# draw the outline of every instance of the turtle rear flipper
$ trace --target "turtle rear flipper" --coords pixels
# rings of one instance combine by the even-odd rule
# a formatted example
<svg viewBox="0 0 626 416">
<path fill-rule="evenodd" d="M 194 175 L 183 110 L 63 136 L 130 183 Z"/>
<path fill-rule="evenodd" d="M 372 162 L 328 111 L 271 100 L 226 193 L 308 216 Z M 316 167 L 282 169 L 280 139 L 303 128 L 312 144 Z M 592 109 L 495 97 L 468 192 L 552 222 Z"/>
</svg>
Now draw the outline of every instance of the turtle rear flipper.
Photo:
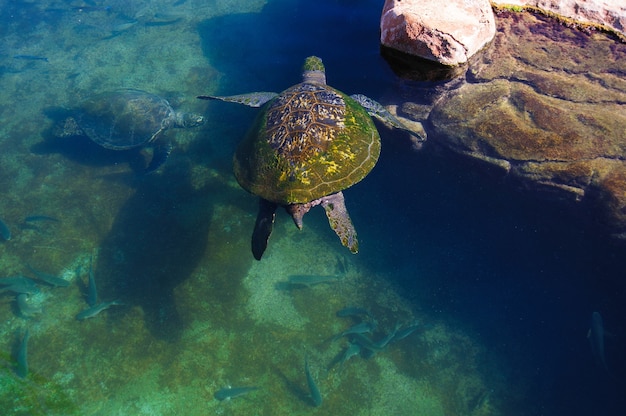
<svg viewBox="0 0 626 416">
<path fill-rule="evenodd" d="M 362 94 L 354 94 L 350 96 L 367 111 L 369 115 L 376 118 L 388 127 L 395 128 L 404 131 L 417 138 L 419 142 L 427 140 L 426 139 L 421 132 L 417 132 L 410 129 L 401 122 L 398 118 L 393 115 L 382 105 L 376 101 Z"/>
<path fill-rule="evenodd" d="M 251 242 L 252 253 L 256 260 L 260 260 L 267 247 L 268 241 L 272 231 L 275 218 L 275 212 L 277 208 L 276 204 L 261 198 L 259 200 L 259 207 Z"/>
<path fill-rule="evenodd" d="M 251 93 L 229 96 L 219 96 L 203 95 L 196 97 L 204 100 L 221 100 L 221 101 L 237 103 L 246 105 L 250 107 L 260 107 L 274 98 L 278 96 L 278 94 L 273 92 L 255 92 Z"/>
<path fill-rule="evenodd" d="M 321 198 L 321 204 L 324 208 L 329 221 L 330 226 L 335 232 L 340 239 L 343 245 L 349 249 L 355 255 L 358 251 L 358 245 L 357 234 L 349 215 L 345 203 L 344 197 L 342 191 L 334 194 Z"/>
<path fill-rule="evenodd" d="M 151 160 L 144 172 L 146 174 L 152 173 L 160 168 L 167 160 L 173 148 L 172 142 L 166 141 L 168 142 L 158 144 L 154 146 L 153 151 L 153 155 Z"/>
</svg>

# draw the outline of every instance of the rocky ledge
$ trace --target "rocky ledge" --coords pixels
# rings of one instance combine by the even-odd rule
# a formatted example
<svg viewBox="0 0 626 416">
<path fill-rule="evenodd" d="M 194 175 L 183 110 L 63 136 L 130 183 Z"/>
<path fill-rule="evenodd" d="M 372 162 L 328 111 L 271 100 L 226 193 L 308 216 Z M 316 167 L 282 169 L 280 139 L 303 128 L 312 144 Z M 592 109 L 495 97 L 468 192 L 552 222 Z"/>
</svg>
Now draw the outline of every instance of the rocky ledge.
<svg viewBox="0 0 626 416">
<path fill-rule="evenodd" d="M 423 121 L 431 145 L 444 148 L 494 167 L 508 179 L 534 192 L 549 191 L 551 195 L 593 208 L 591 216 L 606 225 L 609 232 L 626 239 L 626 72 L 626 2 L 619 0 L 508 0 L 508 7 L 495 7 L 495 15 L 488 0 L 386 0 L 381 21 L 381 42 L 393 50 L 445 64 L 452 75 L 451 80 L 430 88 L 425 95 L 417 91 L 407 94 L 411 81 L 389 101 L 396 105 L 398 115 L 413 121 Z M 430 66 L 419 64 L 418 79 L 425 79 L 423 69 Z"/>
<path fill-rule="evenodd" d="M 449 66 L 461 65 L 490 42 L 495 34 L 494 14 L 489 0 L 405 0 L 385 0 L 381 18 L 381 45 L 414 56 L 437 62 Z M 497 1 L 492 4 L 497 8 L 510 8 L 517 10 L 528 9 L 545 13 L 568 23 L 611 31 L 626 41 L 626 1 L 618 0 L 509 0 L 503 2 Z"/>
<path fill-rule="evenodd" d="M 600 33 L 589 34 L 554 23 L 551 19 L 526 13 L 503 12 L 497 16 L 498 30 L 491 47 L 475 57 L 470 63 L 466 78 L 447 88 L 435 101 L 426 124 L 430 142 L 496 167 L 509 178 L 534 191 L 548 190 L 560 197 L 583 202 L 595 208 L 594 216 L 610 227 L 610 232 L 621 236 L 626 235 L 626 68 L 626 45 Z M 415 103 L 405 102 L 399 112 L 416 119 L 424 115 L 414 113 Z"/>
</svg>

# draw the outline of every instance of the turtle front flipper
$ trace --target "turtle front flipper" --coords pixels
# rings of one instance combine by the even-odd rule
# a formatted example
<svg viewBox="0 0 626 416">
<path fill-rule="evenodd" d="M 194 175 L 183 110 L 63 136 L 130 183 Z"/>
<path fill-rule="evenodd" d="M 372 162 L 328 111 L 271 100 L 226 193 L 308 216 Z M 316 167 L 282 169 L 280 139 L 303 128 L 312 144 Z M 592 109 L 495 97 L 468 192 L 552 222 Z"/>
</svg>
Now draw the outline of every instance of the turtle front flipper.
<svg viewBox="0 0 626 416">
<path fill-rule="evenodd" d="M 358 245 L 357 234 L 349 215 L 345 203 L 344 197 L 342 191 L 334 194 L 321 198 L 321 204 L 324 208 L 329 221 L 330 226 L 335 232 L 340 239 L 343 245 L 349 249 L 355 255 L 358 251 Z"/>
<path fill-rule="evenodd" d="M 209 100 L 218 100 L 242 104 L 252 107 L 260 107 L 274 98 L 278 96 L 278 94 L 273 92 L 255 92 L 251 93 L 229 96 L 220 96 L 202 95 L 197 97 L 198 99 Z"/>
<path fill-rule="evenodd" d="M 275 203 L 266 200 L 260 197 L 259 202 L 259 207 L 251 242 L 252 253 L 256 260 L 260 260 L 265 250 L 266 250 L 269 238 L 272 232 L 273 226 L 275 219 L 275 213 L 277 206 Z"/>
<path fill-rule="evenodd" d="M 417 138 L 419 142 L 424 142 L 426 138 L 423 133 L 411 130 L 401 122 L 398 118 L 394 116 L 378 102 L 368 97 L 361 94 L 354 94 L 350 96 L 366 110 L 370 116 L 375 117 L 388 127 L 395 128 L 402 130 Z"/>
<path fill-rule="evenodd" d="M 169 156 L 173 148 L 172 142 L 168 141 L 167 142 L 155 144 L 153 151 L 153 155 L 151 160 L 148 166 L 143 173 L 147 174 L 151 173 L 157 170 L 165 163 Z"/>
</svg>

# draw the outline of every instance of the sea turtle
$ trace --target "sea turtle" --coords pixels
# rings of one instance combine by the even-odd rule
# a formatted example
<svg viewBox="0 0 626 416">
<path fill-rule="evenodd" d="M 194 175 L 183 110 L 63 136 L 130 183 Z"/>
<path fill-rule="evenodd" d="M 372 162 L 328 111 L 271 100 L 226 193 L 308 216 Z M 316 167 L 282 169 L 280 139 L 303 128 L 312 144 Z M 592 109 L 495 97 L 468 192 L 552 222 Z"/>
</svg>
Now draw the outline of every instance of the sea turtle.
<svg viewBox="0 0 626 416">
<path fill-rule="evenodd" d="M 363 179 L 377 163 L 380 151 L 380 136 L 370 116 L 376 117 L 388 125 L 404 130 L 408 130 L 380 104 L 362 95 L 349 96 L 327 85 L 324 66 L 320 58 L 312 56 L 305 60 L 301 82 L 280 93 L 260 92 L 231 96 L 199 96 L 200 99 L 214 99 L 257 107 L 265 105 L 247 136 L 239 145 L 234 156 L 234 172 L 237 180 L 244 189 L 260 197 L 260 204 L 252 239 L 252 253 L 257 260 L 261 259 L 272 231 L 277 206 L 284 206 L 298 228 L 302 228 L 302 218 L 313 206 L 322 205 L 326 212 L 330 225 L 345 246 L 354 254 L 358 251 L 357 235 L 346 208 L 342 191 Z"/>
<path fill-rule="evenodd" d="M 162 132 L 169 128 L 177 127 L 182 128 L 198 126 L 204 123 L 204 117 L 196 114 L 176 112 L 166 100 L 154 94 L 135 89 L 120 89 L 95 95 L 85 100 L 75 110 L 71 111 L 71 116 L 65 120 L 61 136 L 85 135 L 104 148 L 115 150 L 124 150 L 148 146 L 152 146 L 154 151 L 152 159 L 145 171 L 150 172 L 157 170 L 166 160 L 172 148 L 170 141 L 160 139 Z"/>
</svg>

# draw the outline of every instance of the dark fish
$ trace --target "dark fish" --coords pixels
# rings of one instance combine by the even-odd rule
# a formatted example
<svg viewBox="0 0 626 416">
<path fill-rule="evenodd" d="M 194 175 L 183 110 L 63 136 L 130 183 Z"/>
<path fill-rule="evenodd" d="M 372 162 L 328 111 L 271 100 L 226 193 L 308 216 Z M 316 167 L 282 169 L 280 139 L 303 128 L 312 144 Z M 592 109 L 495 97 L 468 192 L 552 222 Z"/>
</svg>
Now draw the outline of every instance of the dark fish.
<svg viewBox="0 0 626 416">
<path fill-rule="evenodd" d="M 77 314 L 76 317 L 77 320 L 82 320 L 94 317 L 104 310 L 108 309 L 110 306 L 117 305 L 121 305 L 120 301 L 114 300 L 116 301 L 104 302 L 96 305 L 86 309 Z"/>
<path fill-rule="evenodd" d="M 397 324 L 396 325 L 392 331 L 386 336 L 382 339 L 375 343 L 376 345 L 382 349 L 386 347 L 394 338 L 398 332 L 398 331 L 401 325 Z"/>
<path fill-rule="evenodd" d="M 592 315 L 590 328 L 587 335 L 589 339 L 594 357 L 595 357 L 599 364 L 608 372 L 608 367 L 606 363 L 604 348 L 604 340 L 605 334 L 602 317 L 599 312 L 593 312 Z"/>
<path fill-rule="evenodd" d="M 48 62 L 48 58 L 43 56 L 25 55 L 16 55 L 15 54 L 14 59 L 27 60 L 35 60 Z"/>
<path fill-rule="evenodd" d="M 315 407 L 321 406 L 323 400 L 320 392 L 318 387 L 315 382 L 310 372 L 307 356 L 305 354 L 305 373 L 307 380 L 308 385 L 311 395 L 312 402 Z"/>
<path fill-rule="evenodd" d="M 377 343 L 373 341 L 369 338 L 361 334 L 354 334 L 351 338 L 353 343 L 355 343 L 368 350 L 372 352 L 378 352 L 384 350 Z"/>
<path fill-rule="evenodd" d="M 17 275 L 19 276 L 14 276 L 2 278 L 0 278 L 0 286 L 8 286 L 16 284 L 35 284 L 35 283 L 32 279 L 22 276 Z"/>
<path fill-rule="evenodd" d="M 401 340 L 405 338 L 415 331 L 419 326 L 419 322 L 415 321 L 407 327 L 401 330 L 397 331 L 394 338 L 393 337 L 393 341 L 397 341 Z"/>
<path fill-rule="evenodd" d="M 361 348 L 359 344 L 355 343 L 350 343 L 349 347 L 345 350 L 341 357 L 339 364 L 342 365 L 354 356 L 358 355 L 361 351 Z"/>
<path fill-rule="evenodd" d="M 367 358 L 371 357 L 374 353 L 379 352 L 384 350 L 387 346 L 394 338 L 398 331 L 399 327 L 397 324 L 396 327 L 392 331 L 379 341 L 374 341 L 362 334 L 358 333 L 352 335 L 352 342 L 359 344 L 362 347 L 369 351 L 366 357 Z"/>
<path fill-rule="evenodd" d="M 215 398 L 220 401 L 226 400 L 230 400 L 235 398 L 246 394 L 250 392 L 258 389 L 259 388 L 254 386 L 248 387 L 232 387 L 228 386 L 217 391 L 214 395 Z"/>
<path fill-rule="evenodd" d="M 70 282 L 66 280 L 48 273 L 43 272 L 34 268 L 29 264 L 27 266 L 32 273 L 40 280 L 53 286 L 62 287 L 66 287 L 70 285 Z"/>
<path fill-rule="evenodd" d="M 44 221 L 51 222 L 60 222 L 60 220 L 56 218 L 50 216 L 42 215 L 32 215 L 24 218 L 24 222 L 40 222 Z"/>
<path fill-rule="evenodd" d="M 332 341 L 335 341 L 340 338 L 346 336 L 353 334 L 360 334 L 372 332 L 375 328 L 377 324 L 370 322 L 361 322 L 351 327 L 332 337 Z"/>
<path fill-rule="evenodd" d="M 16 359 L 17 363 L 16 369 L 16 373 L 19 377 L 24 378 L 28 375 L 27 347 L 27 345 L 29 338 L 29 331 L 30 330 L 26 329 L 17 353 Z"/>
<path fill-rule="evenodd" d="M 3 239 L 7 241 L 11 240 L 11 233 L 8 227 L 5 222 L 1 219 L 0 220 L 0 235 Z"/>
<path fill-rule="evenodd" d="M 478 414 L 482 408 L 486 406 L 489 400 L 490 394 L 494 391 L 486 389 L 481 391 L 480 391 L 468 402 L 468 406 L 469 414 Z"/>
<path fill-rule="evenodd" d="M 88 281 L 88 285 L 87 302 L 89 306 L 94 307 L 97 303 L 98 297 L 97 290 L 93 268 L 93 255 L 90 258 L 89 274 Z"/>
<path fill-rule="evenodd" d="M 22 316 L 27 318 L 33 316 L 42 312 L 41 308 L 30 305 L 28 299 L 28 295 L 24 293 L 19 293 L 16 298 L 19 311 Z"/>
<path fill-rule="evenodd" d="M 21 276 L 16 276 L 14 277 L 4 278 L 0 279 L 0 293 L 10 291 L 18 294 L 22 293 L 29 294 L 36 294 L 40 293 L 40 289 L 37 286 L 35 282 L 31 279 Z M 14 283 L 8 283 L 12 281 Z"/>
</svg>

